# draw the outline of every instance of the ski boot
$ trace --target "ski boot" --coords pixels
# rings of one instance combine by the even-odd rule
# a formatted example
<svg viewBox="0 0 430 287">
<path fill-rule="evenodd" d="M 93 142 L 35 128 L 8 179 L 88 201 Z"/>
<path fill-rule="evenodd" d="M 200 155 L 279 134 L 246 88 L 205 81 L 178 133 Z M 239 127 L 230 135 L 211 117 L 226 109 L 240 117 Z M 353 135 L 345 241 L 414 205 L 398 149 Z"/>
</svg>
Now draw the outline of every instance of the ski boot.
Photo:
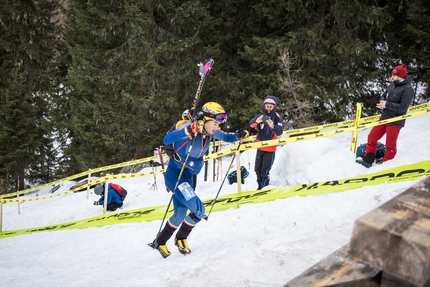
<svg viewBox="0 0 430 287">
<path fill-rule="evenodd" d="M 171 254 L 166 245 L 159 245 L 156 240 L 152 241 L 154 242 L 147 244 L 154 249 L 157 249 L 163 258 L 166 258 L 170 256 Z"/>
<path fill-rule="evenodd" d="M 179 252 L 184 255 L 191 253 L 191 249 L 190 251 L 187 241 L 187 239 L 179 239 L 175 238 L 175 244 L 178 248 Z"/>
</svg>

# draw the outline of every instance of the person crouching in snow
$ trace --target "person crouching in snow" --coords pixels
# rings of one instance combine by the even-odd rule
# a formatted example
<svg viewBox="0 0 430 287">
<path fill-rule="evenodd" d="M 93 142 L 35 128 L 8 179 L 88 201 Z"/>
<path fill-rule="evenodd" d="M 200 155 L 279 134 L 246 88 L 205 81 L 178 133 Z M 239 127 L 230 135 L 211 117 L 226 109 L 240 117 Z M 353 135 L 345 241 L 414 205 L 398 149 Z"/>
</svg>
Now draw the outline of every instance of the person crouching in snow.
<svg viewBox="0 0 430 287">
<path fill-rule="evenodd" d="M 123 194 L 125 190 L 126 189 L 124 189 L 118 185 L 112 183 L 108 183 L 107 204 L 107 210 L 111 211 L 115 211 L 118 208 L 122 207 L 123 205 L 124 196 L 117 191 L 117 189 L 121 189 Z M 94 206 L 100 205 L 104 205 L 104 195 L 105 183 L 104 183 L 96 186 L 95 185 L 94 192 L 97 195 L 101 195 L 100 199 L 98 201 L 94 201 Z"/>
<path fill-rule="evenodd" d="M 209 147 L 212 138 L 228 142 L 235 142 L 249 135 L 245 129 L 227 133 L 219 130 L 219 125 L 226 122 L 227 116 L 223 107 L 219 104 L 215 102 L 208 102 L 202 106 L 202 111 L 198 112 L 196 118 L 191 121 L 186 122 L 164 136 L 164 144 L 173 144 L 175 154 L 169 162 L 165 175 L 165 183 L 168 189 L 174 193 L 172 197 L 174 209 L 174 213 L 167 221 L 163 229 L 156 237 L 150 246 L 159 251 L 161 255 L 165 258 L 171 254 L 166 245 L 167 241 L 171 238 L 174 232 L 179 228 L 175 238 L 175 243 L 180 253 L 185 255 L 191 252 L 187 242 L 187 238 L 197 223 L 201 221 L 205 214 L 205 208 L 202 202 L 195 192 L 194 187 L 193 176 L 199 174 L 204 164 L 203 158 Z"/>
</svg>

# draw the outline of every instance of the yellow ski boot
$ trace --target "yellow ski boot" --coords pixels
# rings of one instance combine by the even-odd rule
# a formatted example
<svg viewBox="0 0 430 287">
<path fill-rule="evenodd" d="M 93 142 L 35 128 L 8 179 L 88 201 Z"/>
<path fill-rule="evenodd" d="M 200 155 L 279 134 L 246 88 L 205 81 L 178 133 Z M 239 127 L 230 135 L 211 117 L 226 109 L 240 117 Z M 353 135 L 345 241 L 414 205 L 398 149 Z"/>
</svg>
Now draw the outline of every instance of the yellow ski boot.
<svg viewBox="0 0 430 287">
<path fill-rule="evenodd" d="M 191 253 L 191 249 L 190 251 L 187 241 L 187 239 L 175 239 L 175 245 L 177 246 L 180 253 L 185 255 Z"/>
</svg>

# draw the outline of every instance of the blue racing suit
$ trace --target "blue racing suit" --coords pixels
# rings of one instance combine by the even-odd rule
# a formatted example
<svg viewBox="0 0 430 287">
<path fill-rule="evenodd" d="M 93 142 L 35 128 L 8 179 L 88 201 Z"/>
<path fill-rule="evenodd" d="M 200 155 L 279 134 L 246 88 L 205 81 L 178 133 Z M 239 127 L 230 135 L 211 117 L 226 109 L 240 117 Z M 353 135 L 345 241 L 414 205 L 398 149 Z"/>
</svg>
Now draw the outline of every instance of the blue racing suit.
<svg viewBox="0 0 430 287">
<path fill-rule="evenodd" d="M 212 137 L 227 142 L 234 142 L 238 140 L 235 133 L 228 133 L 218 130 L 211 136 L 204 130 L 196 135 L 195 138 L 188 134 L 186 127 L 190 126 L 192 122 L 186 122 L 175 130 L 166 134 L 164 138 L 164 144 L 173 144 L 176 154 L 169 162 L 165 175 L 165 182 L 168 189 L 174 192 L 173 198 L 174 212 L 173 216 L 169 220 L 169 224 L 173 227 L 178 228 L 181 223 L 185 220 L 188 225 L 193 226 L 202 219 L 205 213 L 205 208 L 202 202 L 197 196 L 193 188 L 193 175 L 198 175 L 204 164 L 203 158 L 209 147 Z M 187 157 L 189 151 L 189 155 L 180 178 L 179 175 L 183 164 Z M 178 181 L 178 185 L 175 191 L 174 188 Z M 191 214 L 186 214 L 189 209 Z"/>
</svg>

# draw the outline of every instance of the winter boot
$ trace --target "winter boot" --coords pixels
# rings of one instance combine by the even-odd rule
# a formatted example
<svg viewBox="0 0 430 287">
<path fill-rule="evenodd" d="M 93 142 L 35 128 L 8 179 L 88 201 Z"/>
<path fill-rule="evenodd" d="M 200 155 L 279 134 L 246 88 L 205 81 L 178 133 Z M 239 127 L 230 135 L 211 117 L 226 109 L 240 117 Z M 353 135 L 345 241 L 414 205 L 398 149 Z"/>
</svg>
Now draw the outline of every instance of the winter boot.
<svg viewBox="0 0 430 287">
<path fill-rule="evenodd" d="M 258 185 L 257 190 L 261 190 L 262 189 L 262 185 L 261 180 L 257 180 Z"/>
<path fill-rule="evenodd" d="M 366 168 L 370 168 L 375 160 L 375 153 L 369 152 L 363 156 L 363 158 L 360 157 L 356 158 L 356 162 L 366 167 Z"/>
</svg>

